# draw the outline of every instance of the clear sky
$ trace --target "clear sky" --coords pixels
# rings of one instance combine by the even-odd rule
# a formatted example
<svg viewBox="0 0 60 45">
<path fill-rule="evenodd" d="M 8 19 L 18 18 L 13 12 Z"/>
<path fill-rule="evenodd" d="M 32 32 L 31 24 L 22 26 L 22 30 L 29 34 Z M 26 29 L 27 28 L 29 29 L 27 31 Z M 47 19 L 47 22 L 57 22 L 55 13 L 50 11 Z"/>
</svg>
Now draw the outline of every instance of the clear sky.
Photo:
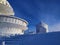
<svg viewBox="0 0 60 45">
<path fill-rule="evenodd" d="M 12 6 L 15 12 L 15 16 L 20 17 L 18 18 L 26 19 L 24 20 L 28 21 L 29 25 L 28 24 L 29 29 L 27 30 L 35 30 L 35 28 L 36 24 L 37 24 L 41 21 L 42 21 L 47 24 L 48 24 L 49 28 L 49 30 L 50 32 L 55 31 L 60 31 L 60 0 L 8 0 Z"/>
</svg>

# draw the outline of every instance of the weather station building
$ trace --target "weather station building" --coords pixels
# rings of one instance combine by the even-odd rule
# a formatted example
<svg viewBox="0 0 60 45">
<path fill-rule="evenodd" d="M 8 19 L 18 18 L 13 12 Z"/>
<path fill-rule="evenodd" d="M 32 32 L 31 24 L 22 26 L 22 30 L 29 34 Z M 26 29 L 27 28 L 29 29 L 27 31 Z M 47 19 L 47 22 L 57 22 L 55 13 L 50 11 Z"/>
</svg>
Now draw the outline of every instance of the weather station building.
<svg viewBox="0 0 60 45">
<path fill-rule="evenodd" d="M 8 36 L 17 34 L 18 35 L 24 34 L 24 31 L 28 29 L 27 24 L 28 26 L 28 22 L 23 19 L 19 18 L 14 16 L 14 13 L 13 9 L 7 0 L 0 0 L 0 35 L 3 36 Z"/>
<path fill-rule="evenodd" d="M 40 33 L 38 34 L 43 33 L 47 33 L 48 31 L 48 25 L 43 22 L 40 22 L 40 23 L 36 25 L 36 33 Z"/>
</svg>

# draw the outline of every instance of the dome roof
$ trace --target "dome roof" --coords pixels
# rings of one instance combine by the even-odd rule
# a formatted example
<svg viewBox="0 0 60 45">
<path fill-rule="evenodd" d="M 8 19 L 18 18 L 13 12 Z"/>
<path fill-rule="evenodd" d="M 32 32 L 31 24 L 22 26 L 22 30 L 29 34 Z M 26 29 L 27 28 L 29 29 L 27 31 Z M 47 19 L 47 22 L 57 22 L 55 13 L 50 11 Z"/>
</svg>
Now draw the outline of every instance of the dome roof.
<svg viewBox="0 0 60 45">
<path fill-rule="evenodd" d="M 6 5 L 0 3 L 0 15 L 6 15 L 7 16 L 14 15 L 14 11 L 13 11 L 12 7 L 10 7 Z"/>
</svg>

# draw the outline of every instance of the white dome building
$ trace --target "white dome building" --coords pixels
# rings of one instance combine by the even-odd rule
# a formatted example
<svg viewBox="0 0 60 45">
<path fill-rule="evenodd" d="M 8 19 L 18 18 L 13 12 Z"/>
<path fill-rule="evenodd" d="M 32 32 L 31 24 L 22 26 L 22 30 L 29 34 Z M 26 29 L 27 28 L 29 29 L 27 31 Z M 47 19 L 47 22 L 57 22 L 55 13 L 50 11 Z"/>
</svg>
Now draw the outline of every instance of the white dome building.
<svg viewBox="0 0 60 45">
<path fill-rule="evenodd" d="M 29 28 L 27 28 L 28 22 L 20 18 L 14 16 L 14 12 L 12 8 L 9 3 L 5 0 L 6 1 L 2 0 L 0 2 L 0 35 L 5 36 L 6 36 L 10 35 L 8 36 L 18 34 L 20 35 L 25 33 L 23 32 Z M 12 15 L 12 16 L 11 17 L 11 15 Z"/>
<path fill-rule="evenodd" d="M 0 36 L 1 34 L 4 35 L 11 35 L 20 34 L 24 34 L 24 30 L 27 30 L 28 29 L 27 26 L 28 23 L 24 20 L 16 17 L 8 16 L 0 15 Z"/>
</svg>

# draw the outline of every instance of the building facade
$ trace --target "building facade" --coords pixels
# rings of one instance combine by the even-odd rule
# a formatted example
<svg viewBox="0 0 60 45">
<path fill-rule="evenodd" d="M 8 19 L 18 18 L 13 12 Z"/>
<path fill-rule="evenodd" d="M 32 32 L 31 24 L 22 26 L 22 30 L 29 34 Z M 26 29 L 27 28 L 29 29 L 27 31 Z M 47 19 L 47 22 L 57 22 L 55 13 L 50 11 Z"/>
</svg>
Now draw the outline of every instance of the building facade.
<svg viewBox="0 0 60 45">
<path fill-rule="evenodd" d="M 36 25 L 36 33 L 44 33 L 48 32 L 48 25 L 42 22 L 40 22 L 40 23 Z"/>
<path fill-rule="evenodd" d="M 1 34 L 4 35 L 11 35 L 20 34 L 24 34 L 24 30 L 27 30 L 28 29 L 27 26 L 28 23 L 24 20 L 13 16 L 6 16 L 0 15 L 0 36 Z"/>
</svg>

